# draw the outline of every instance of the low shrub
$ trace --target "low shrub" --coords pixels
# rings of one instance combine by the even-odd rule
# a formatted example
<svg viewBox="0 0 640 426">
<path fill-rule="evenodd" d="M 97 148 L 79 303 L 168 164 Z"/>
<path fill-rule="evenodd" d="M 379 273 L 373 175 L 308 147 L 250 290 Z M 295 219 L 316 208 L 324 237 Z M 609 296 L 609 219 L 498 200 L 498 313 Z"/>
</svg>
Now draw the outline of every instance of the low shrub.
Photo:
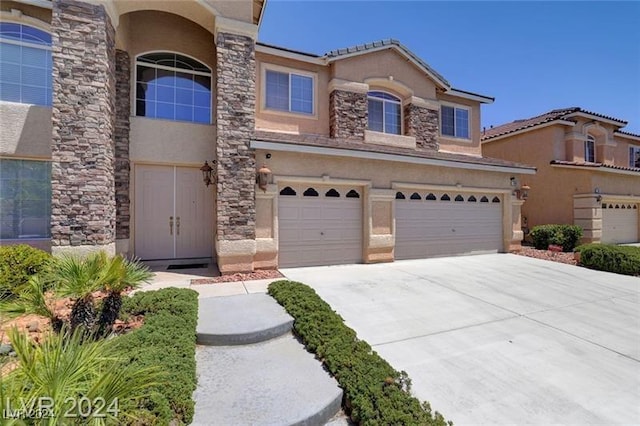
<svg viewBox="0 0 640 426">
<path fill-rule="evenodd" d="M 150 395 L 139 405 L 138 420 L 129 424 L 159 425 L 174 424 L 191 424 L 194 408 L 192 394 L 196 387 L 196 367 L 195 360 L 196 330 L 198 311 L 198 300 L 196 291 L 185 289 L 168 288 L 163 290 L 136 293 L 133 297 L 123 299 L 122 311 L 124 316 L 144 315 L 144 323 L 142 327 L 118 338 L 117 347 L 126 357 L 125 365 L 132 365 L 144 368 L 158 365 L 163 372 L 163 385 L 152 388 Z"/>
<path fill-rule="evenodd" d="M 541 225 L 533 227 L 530 234 L 535 248 L 542 250 L 547 250 L 550 245 L 554 245 L 561 246 L 564 252 L 571 252 L 578 244 L 583 235 L 582 227 L 575 225 Z"/>
<path fill-rule="evenodd" d="M 575 251 L 580 253 L 580 265 L 593 269 L 627 275 L 640 276 L 640 247 L 628 246 L 621 246 L 605 244 L 588 244 L 577 247 Z"/>
<path fill-rule="evenodd" d="M 269 294 L 279 302 L 295 320 L 294 331 L 300 337 L 307 348 L 323 361 L 327 368 L 340 384 L 345 394 L 345 410 L 356 424 L 367 425 L 432 425 L 443 426 L 449 424 L 438 412 L 433 413 L 428 403 L 423 404 L 410 394 L 410 381 L 405 372 L 398 372 L 375 352 L 366 342 L 358 339 L 355 331 L 346 326 L 340 316 L 309 287 L 301 283 L 283 280 L 272 283 L 269 287 Z"/>
<path fill-rule="evenodd" d="M 19 288 L 27 283 L 30 277 L 42 271 L 51 258 L 50 254 L 30 246 L 23 244 L 18 245 L 0 246 L 0 298 L 9 298 L 14 297 L 19 290 Z"/>
</svg>

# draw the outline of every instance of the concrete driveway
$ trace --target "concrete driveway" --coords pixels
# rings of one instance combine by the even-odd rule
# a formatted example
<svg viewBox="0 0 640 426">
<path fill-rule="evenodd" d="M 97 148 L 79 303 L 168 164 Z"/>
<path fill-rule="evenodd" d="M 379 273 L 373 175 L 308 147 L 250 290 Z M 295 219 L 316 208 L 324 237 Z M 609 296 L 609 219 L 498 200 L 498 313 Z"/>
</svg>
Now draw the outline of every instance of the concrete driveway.
<svg viewBox="0 0 640 426">
<path fill-rule="evenodd" d="M 287 269 L 281 271 L 289 278 L 310 285 L 337 311 L 356 332 L 397 369 L 407 371 L 413 382 L 413 393 L 456 424 L 640 424 L 640 279 L 508 254 L 485 255 L 396 262 L 392 264 L 339 266 Z"/>
</svg>

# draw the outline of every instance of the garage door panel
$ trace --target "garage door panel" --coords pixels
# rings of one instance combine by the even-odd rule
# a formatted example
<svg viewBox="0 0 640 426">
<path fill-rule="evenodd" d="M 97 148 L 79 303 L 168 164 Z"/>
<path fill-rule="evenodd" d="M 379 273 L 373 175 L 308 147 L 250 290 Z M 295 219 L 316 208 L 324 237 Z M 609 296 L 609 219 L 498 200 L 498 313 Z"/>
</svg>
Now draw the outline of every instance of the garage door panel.
<svg viewBox="0 0 640 426">
<path fill-rule="evenodd" d="M 636 205 L 625 203 L 607 203 L 605 208 L 603 204 L 602 215 L 602 225 L 603 223 L 602 240 L 603 243 L 631 243 L 638 242 L 638 209 Z"/>
</svg>

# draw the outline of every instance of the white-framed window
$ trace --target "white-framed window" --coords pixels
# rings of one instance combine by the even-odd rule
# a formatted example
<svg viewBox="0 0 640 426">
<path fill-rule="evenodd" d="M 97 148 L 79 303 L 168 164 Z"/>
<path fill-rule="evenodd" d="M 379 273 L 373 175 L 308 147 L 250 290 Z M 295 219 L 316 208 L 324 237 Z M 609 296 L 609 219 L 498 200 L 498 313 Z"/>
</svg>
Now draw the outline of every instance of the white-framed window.
<svg viewBox="0 0 640 426">
<path fill-rule="evenodd" d="M 19 23 L 5 22 L 0 22 L 0 100 L 12 102 L 50 106 L 52 101 L 52 74 L 51 35 L 40 29 Z"/>
<path fill-rule="evenodd" d="M 368 101 L 368 129 L 373 131 L 399 135 L 402 134 L 402 107 L 400 99 L 388 93 L 379 91 L 371 91 L 367 93 Z"/>
<path fill-rule="evenodd" d="M 40 161 L 5 159 L 0 159 L 0 239 L 25 239 L 50 238 L 51 192 L 51 164 L 46 161 Z"/>
<path fill-rule="evenodd" d="M 298 73 L 279 68 L 266 68 L 264 72 L 265 98 L 264 103 L 265 109 L 301 114 L 314 115 L 314 76 L 302 73 Z"/>
<path fill-rule="evenodd" d="M 629 167 L 634 168 L 640 168 L 640 146 L 630 146 L 629 149 Z"/>
<path fill-rule="evenodd" d="M 585 162 L 595 162 L 595 139 L 593 136 L 589 135 L 588 134 L 587 138 L 584 143 L 585 158 Z"/>
<path fill-rule="evenodd" d="M 144 117 L 209 124 L 212 116 L 211 69 L 197 60 L 184 55 L 168 52 L 154 52 L 138 56 L 136 60 L 136 115 Z"/>
<path fill-rule="evenodd" d="M 470 109 L 466 107 L 447 105 L 441 105 L 441 135 L 444 136 L 465 139 L 470 139 Z"/>
</svg>

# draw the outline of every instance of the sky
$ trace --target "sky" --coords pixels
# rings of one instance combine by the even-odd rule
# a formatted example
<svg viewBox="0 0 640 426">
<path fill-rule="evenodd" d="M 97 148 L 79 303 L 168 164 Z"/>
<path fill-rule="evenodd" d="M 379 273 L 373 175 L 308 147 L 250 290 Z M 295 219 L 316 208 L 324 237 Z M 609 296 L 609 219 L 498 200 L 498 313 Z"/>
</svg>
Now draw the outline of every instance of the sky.
<svg viewBox="0 0 640 426">
<path fill-rule="evenodd" d="M 548 2 L 503 1 L 497 2 L 473 1 L 316 1 L 268 0 L 259 32 L 259 41 L 309 53 L 323 54 L 331 50 L 388 38 L 397 39 L 447 79 L 454 88 L 494 97 L 496 102 L 482 107 L 482 126 L 487 127 L 538 115 L 553 109 L 577 106 L 587 110 L 625 120 L 629 124 L 622 130 L 640 134 L 640 2 L 584 1 Z"/>
</svg>

